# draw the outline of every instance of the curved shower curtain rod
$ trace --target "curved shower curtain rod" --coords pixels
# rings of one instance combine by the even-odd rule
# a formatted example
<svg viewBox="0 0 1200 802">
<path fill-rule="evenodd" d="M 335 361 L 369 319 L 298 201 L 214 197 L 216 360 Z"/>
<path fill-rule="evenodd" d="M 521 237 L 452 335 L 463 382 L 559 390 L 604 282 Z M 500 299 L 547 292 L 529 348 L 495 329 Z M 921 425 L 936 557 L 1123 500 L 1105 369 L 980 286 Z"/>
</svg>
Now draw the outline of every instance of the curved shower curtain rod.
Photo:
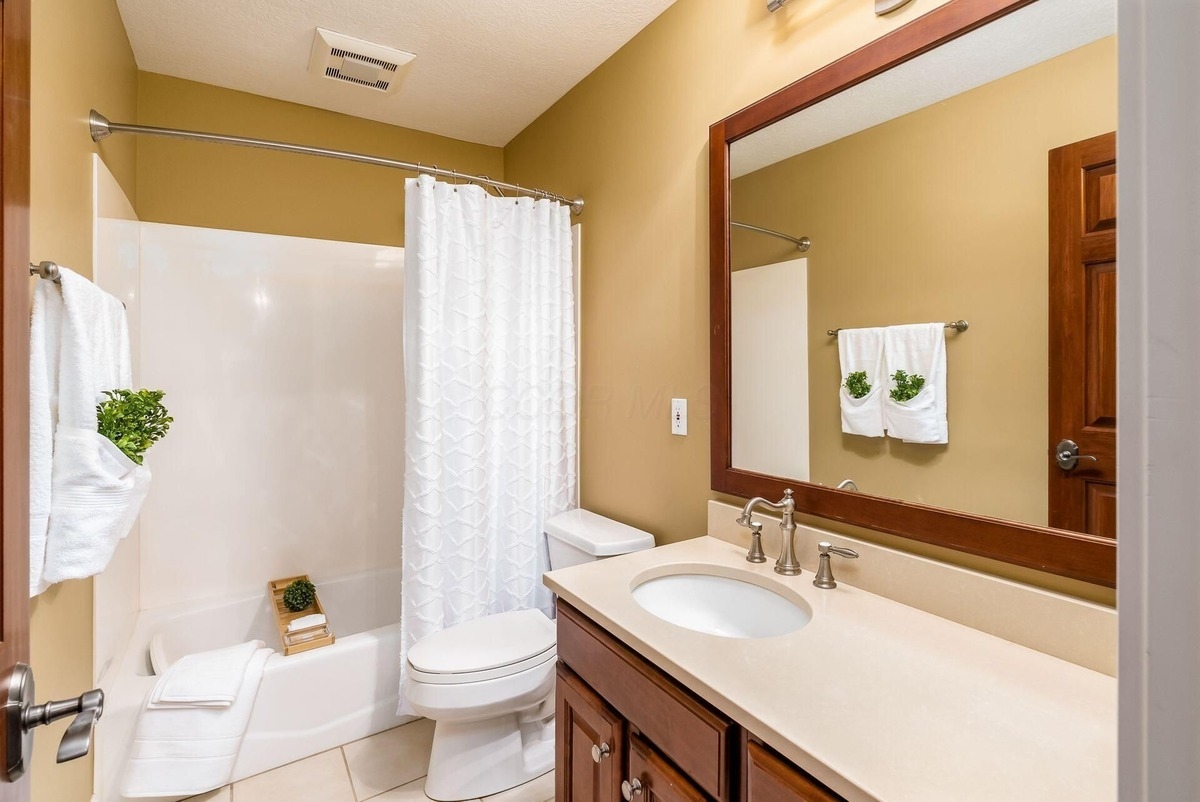
<svg viewBox="0 0 1200 802">
<path fill-rule="evenodd" d="M 246 137 L 216 134 L 179 129 L 113 122 L 93 109 L 89 116 L 89 127 L 92 140 L 98 142 L 116 133 L 158 136 L 193 141 L 221 143 L 276 151 L 318 156 L 404 170 L 444 178 L 489 186 L 501 191 L 506 190 L 518 195 L 524 195 L 556 201 L 570 207 L 573 214 L 578 215 L 583 211 L 584 201 L 582 197 L 571 199 L 547 191 L 491 179 L 485 176 L 475 176 L 425 165 L 352 152 Z"/>
<path fill-rule="evenodd" d="M 806 236 L 797 238 L 774 230 L 735 221 L 730 221 L 730 226 L 752 231 L 785 240 L 791 242 L 796 245 L 797 249 L 802 252 L 806 252 L 811 246 L 811 239 Z"/>
</svg>

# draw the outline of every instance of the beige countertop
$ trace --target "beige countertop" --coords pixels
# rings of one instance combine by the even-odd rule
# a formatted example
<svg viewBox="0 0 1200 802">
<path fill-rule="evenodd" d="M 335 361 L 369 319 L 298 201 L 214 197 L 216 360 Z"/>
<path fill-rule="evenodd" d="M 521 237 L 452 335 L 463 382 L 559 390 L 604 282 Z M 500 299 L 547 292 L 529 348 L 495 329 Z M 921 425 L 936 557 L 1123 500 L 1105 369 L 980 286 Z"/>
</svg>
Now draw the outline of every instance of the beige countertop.
<svg viewBox="0 0 1200 802">
<path fill-rule="evenodd" d="M 1099 802 L 1116 799 L 1116 679 L 841 583 L 834 591 L 814 588 L 809 570 L 797 578 L 775 575 L 772 563 L 747 564 L 742 549 L 710 536 L 547 573 L 545 585 L 671 676 L 849 800 L 980 802 L 995 800 Z M 734 639 L 699 633 L 673 625 L 642 609 L 631 596 L 631 587 L 652 576 L 673 573 L 679 564 L 743 578 L 788 596 L 801 596 L 813 610 L 812 622 L 794 633 L 767 639 Z"/>
</svg>

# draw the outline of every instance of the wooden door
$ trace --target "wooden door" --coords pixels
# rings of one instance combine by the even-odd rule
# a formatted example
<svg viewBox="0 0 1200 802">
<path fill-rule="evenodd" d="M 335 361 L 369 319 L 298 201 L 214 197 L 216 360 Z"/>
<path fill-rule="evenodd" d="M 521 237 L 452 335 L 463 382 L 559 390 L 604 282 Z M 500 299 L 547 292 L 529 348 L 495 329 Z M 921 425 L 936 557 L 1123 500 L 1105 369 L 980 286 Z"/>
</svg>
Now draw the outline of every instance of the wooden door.
<svg viewBox="0 0 1200 802">
<path fill-rule="evenodd" d="M 28 379 L 30 279 L 29 274 L 29 176 L 30 0 L 3 0 L 0 10 L 0 265 L 0 433 L 0 451 L 3 461 L 0 494 L 0 692 L 6 705 L 8 681 L 15 663 L 28 663 L 29 644 L 28 507 L 29 470 L 28 465 Z M 0 782 L 0 802 L 13 802 L 30 799 L 28 772 L 15 783 Z M 14 746 L 20 755 L 21 743 L 10 743 L 4 727 L 0 727 L 0 754 L 11 758 Z"/>
<path fill-rule="evenodd" d="M 557 671 L 556 694 L 556 802 L 616 802 L 621 799 L 620 784 L 624 776 L 624 745 L 625 725 L 623 719 L 608 707 L 598 695 L 560 662 Z"/>
<path fill-rule="evenodd" d="M 746 802 L 845 802 L 842 798 L 808 775 L 776 755 L 765 747 L 750 740 L 747 744 L 746 763 Z"/>
<path fill-rule="evenodd" d="M 1117 235 L 1116 182 L 1116 133 L 1110 133 L 1055 149 L 1049 153 L 1049 228 L 1050 236 L 1049 285 L 1049 526 L 1112 538 L 1116 538 L 1116 395 L 1117 387 L 1116 318 L 1116 239 Z M 1073 440 L 1084 459 L 1076 461 L 1058 459 L 1060 441 Z"/>
<path fill-rule="evenodd" d="M 629 798 L 634 802 L 706 802 L 708 798 L 697 786 L 663 757 L 647 742 L 635 735 L 630 738 L 629 769 Z"/>
</svg>

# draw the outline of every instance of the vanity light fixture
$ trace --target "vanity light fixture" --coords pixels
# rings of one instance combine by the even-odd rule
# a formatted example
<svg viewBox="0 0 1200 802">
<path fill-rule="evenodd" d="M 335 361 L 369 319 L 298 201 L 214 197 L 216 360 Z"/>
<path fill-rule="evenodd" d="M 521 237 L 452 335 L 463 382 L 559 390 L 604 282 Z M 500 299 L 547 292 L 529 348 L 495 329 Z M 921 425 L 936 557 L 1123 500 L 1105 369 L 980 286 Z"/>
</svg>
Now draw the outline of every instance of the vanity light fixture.
<svg viewBox="0 0 1200 802">
<path fill-rule="evenodd" d="M 913 0 L 875 0 L 875 13 L 878 15 L 883 15 L 896 10 L 910 3 Z"/>
<path fill-rule="evenodd" d="M 912 2 L 912 0 L 875 0 L 875 13 L 881 16 L 892 12 Z M 772 13 L 780 9 L 788 0 L 767 0 L 767 10 Z"/>
</svg>

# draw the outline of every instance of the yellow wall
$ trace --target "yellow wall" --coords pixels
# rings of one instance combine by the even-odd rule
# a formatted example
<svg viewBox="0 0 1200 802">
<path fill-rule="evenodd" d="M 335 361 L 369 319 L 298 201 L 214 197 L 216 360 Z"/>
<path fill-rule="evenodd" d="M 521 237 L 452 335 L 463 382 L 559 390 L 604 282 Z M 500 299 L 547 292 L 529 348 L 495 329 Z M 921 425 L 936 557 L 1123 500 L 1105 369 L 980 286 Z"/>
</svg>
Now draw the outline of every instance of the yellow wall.
<svg viewBox="0 0 1200 802">
<path fill-rule="evenodd" d="M 837 0 L 795 0 L 771 15 L 760 0 L 680 0 L 505 147 L 506 179 L 585 197 L 583 272 L 583 345 L 581 403 L 582 504 L 653 532 L 661 544 L 704 534 L 706 499 L 721 496 L 710 491 L 709 459 L 707 133 L 712 123 L 942 4 L 939 0 L 920 0 L 885 18 L 875 17 L 870 4 Z M 918 553 L 1112 603 L 1111 591 L 880 534 L 854 530 L 855 534 Z M 669 435 L 669 398 L 689 397 L 689 437 Z"/>
<path fill-rule="evenodd" d="M 1047 522 L 1048 329 L 1048 150 L 1116 129 L 1116 38 L 1112 36 L 960 95 L 736 179 L 732 183 L 733 218 L 811 237 L 815 244 L 808 256 L 810 455 L 812 481 L 832 485 L 851 476 L 864 492 L 1045 526 Z M 972 323 L 969 333 L 948 335 L 949 445 L 911 445 L 889 438 L 869 438 L 841 433 L 837 388 L 841 378 L 836 341 L 826 335 L 827 328 L 886 325 L 962 318 Z M 738 231 L 731 238 L 735 268 L 793 258 L 787 243 Z"/>
<path fill-rule="evenodd" d="M 661 544 L 696 536 L 705 532 L 705 501 L 709 499 L 708 252 L 708 125 L 941 4 L 935 0 L 920 0 L 886 19 L 875 16 L 869 3 L 834 0 L 795 0 L 771 15 L 760 0 L 680 0 L 513 140 L 504 150 L 507 178 L 568 194 L 581 193 L 588 204 L 583 215 L 582 503 L 653 532 Z M 689 398 L 689 436 L 669 434 L 669 398 Z"/>
<path fill-rule="evenodd" d="M 135 192 L 135 143 L 128 139 L 114 139 L 95 147 L 89 138 L 86 119 L 89 108 L 96 106 L 117 118 L 131 118 L 136 114 L 137 70 L 114 0 L 38 0 L 32 4 L 31 258 L 55 260 L 89 277 L 92 271 L 91 153 L 99 152 L 131 198 Z M 72 581 L 53 587 L 33 602 L 31 617 L 31 664 L 35 668 L 38 700 L 68 698 L 92 687 L 92 581 Z M 58 766 L 53 759 L 67 720 L 38 730 L 32 769 L 32 789 L 34 802 L 83 802 L 90 797 L 92 786 L 92 756 Z"/>
<path fill-rule="evenodd" d="M 410 173 L 341 161 L 230 146 L 142 137 L 137 144 L 137 213 L 145 221 L 391 245 L 403 245 L 404 180 Z M 144 72 L 139 75 L 138 121 L 143 124 L 226 133 L 357 152 L 436 165 L 466 173 L 503 177 L 503 150 L 195 82 Z"/>
</svg>

